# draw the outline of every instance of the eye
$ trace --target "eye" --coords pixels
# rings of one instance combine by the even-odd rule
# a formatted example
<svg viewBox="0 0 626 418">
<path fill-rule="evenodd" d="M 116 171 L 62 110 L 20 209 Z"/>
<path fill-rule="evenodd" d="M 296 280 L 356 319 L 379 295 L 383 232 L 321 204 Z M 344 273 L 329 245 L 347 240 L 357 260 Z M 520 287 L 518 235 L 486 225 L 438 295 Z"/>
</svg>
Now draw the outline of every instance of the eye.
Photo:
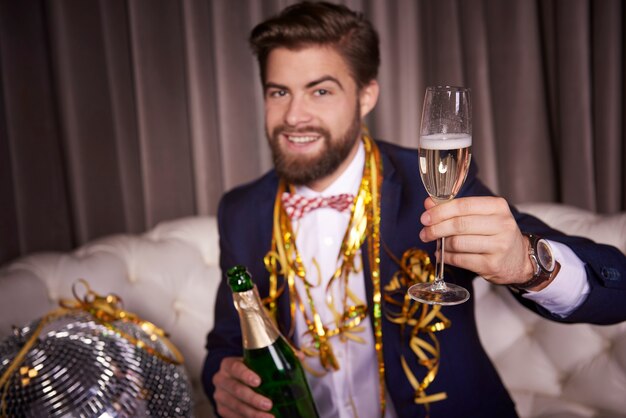
<svg viewBox="0 0 626 418">
<path fill-rule="evenodd" d="M 322 88 L 323 89 L 318 89 L 315 91 L 315 95 L 318 96 L 323 96 L 330 95 L 330 91 Z"/>
<path fill-rule="evenodd" d="M 286 96 L 288 94 L 287 90 L 281 89 L 276 89 L 272 90 L 268 90 L 267 95 L 269 96 L 267 97 L 277 98 Z"/>
</svg>

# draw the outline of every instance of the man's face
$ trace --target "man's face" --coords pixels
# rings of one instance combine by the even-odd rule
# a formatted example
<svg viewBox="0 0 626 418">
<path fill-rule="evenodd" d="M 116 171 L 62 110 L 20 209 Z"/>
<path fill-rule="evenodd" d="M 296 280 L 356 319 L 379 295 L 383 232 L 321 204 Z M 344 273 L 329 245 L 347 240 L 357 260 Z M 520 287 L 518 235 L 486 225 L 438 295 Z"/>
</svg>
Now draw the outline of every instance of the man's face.
<svg viewBox="0 0 626 418">
<path fill-rule="evenodd" d="M 356 85 L 343 58 L 331 47 L 311 46 L 296 50 L 281 48 L 274 49 L 268 56 L 264 89 L 266 134 L 272 150 L 275 168 L 278 174 L 292 184 L 304 184 L 320 190 L 329 185 L 348 165 L 357 149 L 357 142 L 360 132 L 361 118 L 370 108 L 364 111 Z"/>
</svg>

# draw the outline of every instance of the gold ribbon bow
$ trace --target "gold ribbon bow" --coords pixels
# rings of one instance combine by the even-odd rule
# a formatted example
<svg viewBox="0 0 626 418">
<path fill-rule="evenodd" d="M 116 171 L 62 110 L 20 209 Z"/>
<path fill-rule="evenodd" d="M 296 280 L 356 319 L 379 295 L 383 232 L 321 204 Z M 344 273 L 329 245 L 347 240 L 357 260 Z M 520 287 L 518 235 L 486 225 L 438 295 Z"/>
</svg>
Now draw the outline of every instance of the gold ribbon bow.
<svg viewBox="0 0 626 418">
<path fill-rule="evenodd" d="M 80 278 L 77 282 L 82 284 L 86 289 L 85 296 L 81 299 L 76 292 L 76 282 L 71 289 L 74 296 L 74 300 L 62 299 L 59 304 L 64 308 L 70 311 L 84 311 L 90 314 L 100 323 L 118 334 L 132 344 L 152 355 L 168 363 L 176 365 L 180 365 L 184 363 L 184 359 L 182 355 L 176 347 L 169 339 L 167 334 L 160 328 L 148 321 L 140 318 L 135 314 L 127 311 L 123 309 L 123 302 L 121 298 L 114 294 L 102 296 L 91 289 L 87 281 Z M 148 337 L 151 342 L 161 341 L 168 349 L 172 354 L 173 358 L 165 355 L 144 342 L 122 331 L 113 324 L 116 321 L 130 322 L 138 326 Z"/>
</svg>

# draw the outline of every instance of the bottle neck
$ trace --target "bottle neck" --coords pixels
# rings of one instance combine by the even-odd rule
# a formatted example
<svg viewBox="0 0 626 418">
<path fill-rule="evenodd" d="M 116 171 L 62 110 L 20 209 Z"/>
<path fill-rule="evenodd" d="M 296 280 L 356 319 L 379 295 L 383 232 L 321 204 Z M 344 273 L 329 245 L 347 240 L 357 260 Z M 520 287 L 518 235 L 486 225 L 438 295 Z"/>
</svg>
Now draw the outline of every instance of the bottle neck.
<svg viewBox="0 0 626 418">
<path fill-rule="evenodd" d="M 280 334 L 278 330 L 263 307 L 256 286 L 253 289 L 242 292 L 234 292 L 233 297 L 234 305 L 238 312 L 240 318 L 243 344 L 243 349 L 257 349 L 267 347 L 271 345 L 279 338 Z"/>
</svg>

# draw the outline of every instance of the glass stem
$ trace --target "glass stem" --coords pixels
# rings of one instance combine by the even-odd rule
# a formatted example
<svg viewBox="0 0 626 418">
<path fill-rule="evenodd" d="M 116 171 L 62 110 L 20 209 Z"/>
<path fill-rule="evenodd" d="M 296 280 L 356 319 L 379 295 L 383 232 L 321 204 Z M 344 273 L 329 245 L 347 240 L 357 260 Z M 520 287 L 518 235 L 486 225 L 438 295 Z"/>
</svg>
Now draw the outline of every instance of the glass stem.
<svg viewBox="0 0 626 418">
<path fill-rule="evenodd" d="M 439 258 L 436 267 L 436 277 L 431 288 L 434 291 L 446 291 L 446 285 L 444 279 L 444 268 L 445 242 L 445 238 L 443 237 L 437 240 L 437 250 L 439 254 Z"/>
</svg>

